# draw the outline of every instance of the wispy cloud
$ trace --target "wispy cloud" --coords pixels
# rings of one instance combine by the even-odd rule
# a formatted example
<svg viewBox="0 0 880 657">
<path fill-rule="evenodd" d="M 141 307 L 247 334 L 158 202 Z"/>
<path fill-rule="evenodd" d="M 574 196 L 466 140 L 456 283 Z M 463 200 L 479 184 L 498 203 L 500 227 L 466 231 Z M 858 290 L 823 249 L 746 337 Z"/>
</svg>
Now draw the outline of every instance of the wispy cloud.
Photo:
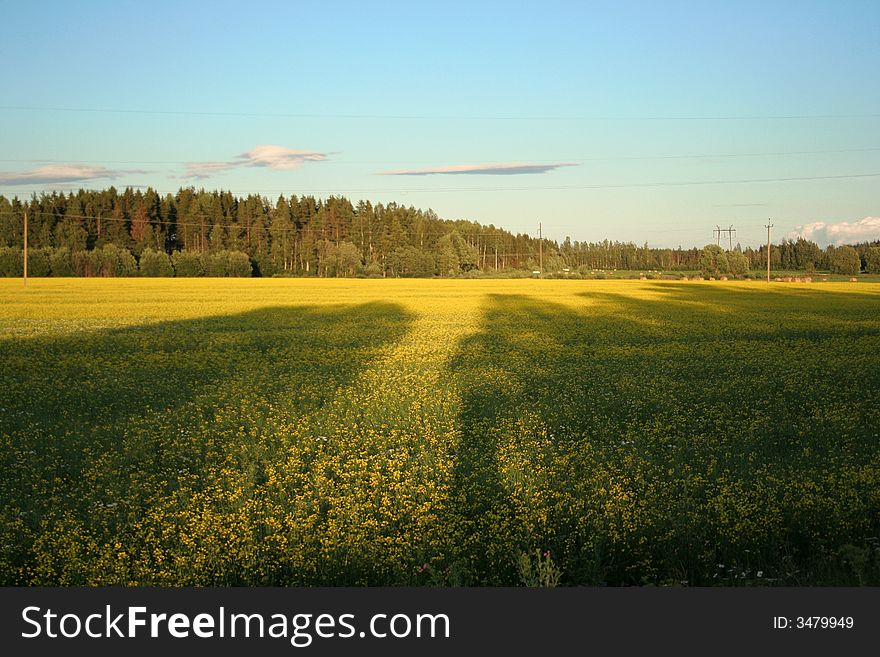
<svg viewBox="0 0 880 657">
<path fill-rule="evenodd" d="M 303 162 L 312 161 L 323 161 L 327 159 L 327 154 L 319 152 L 293 149 L 276 145 L 259 145 L 248 151 L 243 153 L 228 161 L 188 162 L 183 177 L 190 178 L 207 178 L 229 170 L 245 167 L 264 167 L 276 170 L 293 170 L 299 168 Z"/>
<path fill-rule="evenodd" d="M 507 175 L 540 174 L 546 173 L 562 167 L 578 166 L 574 163 L 531 164 L 527 163 L 514 162 L 510 163 L 493 163 L 458 165 L 439 167 L 415 169 L 396 170 L 381 172 L 380 175 L 410 176 L 443 175 Z"/>
<path fill-rule="evenodd" d="M 769 204 L 765 203 L 734 203 L 732 204 L 719 204 L 710 206 L 716 208 L 728 208 L 751 207 L 765 207 Z"/>
<path fill-rule="evenodd" d="M 192 178 L 201 179 L 208 178 L 241 165 L 234 162 L 223 162 L 214 161 L 210 162 L 188 162 L 181 178 Z"/>
<path fill-rule="evenodd" d="M 815 222 L 799 226 L 786 236 L 791 239 L 803 238 L 814 241 L 822 246 L 848 244 L 867 241 L 880 240 L 880 217 L 867 217 L 854 222 L 839 222 L 835 223 Z"/>
<path fill-rule="evenodd" d="M 101 179 L 113 179 L 128 173 L 144 173 L 139 171 L 131 171 L 111 170 L 101 166 L 78 164 L 50 164 L 25 171 L 0 172 L 0 184 L 7 185 L 41 185 L 78 182 Z"/>
</svg>

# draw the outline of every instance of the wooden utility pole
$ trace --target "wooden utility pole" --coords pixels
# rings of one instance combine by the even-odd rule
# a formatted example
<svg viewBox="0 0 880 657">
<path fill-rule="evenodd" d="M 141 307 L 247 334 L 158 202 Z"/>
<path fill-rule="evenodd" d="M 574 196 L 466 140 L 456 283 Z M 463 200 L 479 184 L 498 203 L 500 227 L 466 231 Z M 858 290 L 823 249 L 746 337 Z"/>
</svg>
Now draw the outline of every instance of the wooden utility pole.
<svg viewBox="0 0 880 657">
<path fill-rule="evenodd" d="M 24 220 L 23 243 L 23 279 L 24 287 L 27 288 L 28 258 L 28 209 L 25 205 L 24 212 Z"/>
<path fill-rule="evenodd" d="M 543 246 L 542 229 L 542 225 L 539 221 L 539 269 L 542 275 L 543 271 Z"/>
<path fill-rule="evenodd" d="M 773 225 L 768 218 L 767 231 L 767 282 L 770 283 L 770 272 L 771 266 L 770 262 L 771 258 L 771 229 Z"/>
</svg>

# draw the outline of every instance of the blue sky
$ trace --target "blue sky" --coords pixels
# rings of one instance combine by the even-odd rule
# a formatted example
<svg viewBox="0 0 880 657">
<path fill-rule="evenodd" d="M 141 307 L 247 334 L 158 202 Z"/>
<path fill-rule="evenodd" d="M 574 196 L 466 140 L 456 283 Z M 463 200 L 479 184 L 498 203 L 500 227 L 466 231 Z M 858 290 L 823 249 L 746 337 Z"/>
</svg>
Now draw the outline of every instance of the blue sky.
<svg viewBox="0 0 880 657">
<path fill-rule="evenodd" d="M 5 2 L 0 74 L 0 194 L 25 196 L 44 189 L 149 185 L 165 193 L 186 185 L 265 194 L 337 194 L 430 207 L 443 218 L 466 218 L 533 234 L 542 221 L 546 234 L 557 239 L 646 241 L 659 247 L 710 243 L 715 225 L 734 226 L 743 245 L 760 243 L 769 216 L 778 236 L 818 224 L 860 226 L 858 237 L 880 238 L 880 224 L 855 222 L 880 215 L 880 175 L 880 149 L 880 2 L 576 2 L 478 3 L 254 2 Z"/>
</svg>

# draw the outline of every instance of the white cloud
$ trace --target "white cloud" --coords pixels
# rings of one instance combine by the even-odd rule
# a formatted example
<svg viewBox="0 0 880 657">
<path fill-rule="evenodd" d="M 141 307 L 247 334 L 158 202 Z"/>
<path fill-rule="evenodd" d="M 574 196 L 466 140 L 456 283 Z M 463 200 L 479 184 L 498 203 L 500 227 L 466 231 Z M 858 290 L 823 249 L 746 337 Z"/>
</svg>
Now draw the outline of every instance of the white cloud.
<svg viewBox="0 0 880 657">
<path fill-rule="evenodd" d="M 383 172 L 379 175 L 415 176 L 434 175 L 508 175 L 531 174 L 542 174 L 563 167 L 578 165 L 571 163 L 532 164 L 516 162 L 509 163 L 494 163 L 459 165 L 418 169 L 396 170 Z"/>
<path fill-rule="evenodd" d="M 284 170 L 296 169 L 305 161 L 323 161 L 327 159 L 327 154 L 311 151 L 297 150 L 275 145 L 259 145 L 249 151 L 236 157 L 243 161 L 243 166 L 256 166 Z"/>
<path fill-rule="evenodd" d="M 313 151 L 298 150 L 276 145 L 258 145 L 249 151 L 241 154 L 229 161 L 190 162 L 186 164 L 186 168 L 183 177 L 194 178 L 207 178 L 225 171 L 243 167 L 264 167 L 276 170 L 295 170 L 305 161 L 323 161 L 327 159 L 327 154 Z"/>
<path fill-rule="evenodd" d="M 23 185 L 27 184 L 36 185 L 75 182 L 117 177 L 127 172 L 109 170 L 104 167 L 79 164 L 50 164 L 27 171 L 11 172 L 0 172 L 0 184 L 7 185 Z"/>
<path fill-rule="evenodd" d="M 813 241 L 824 247 L 830 244 L 839 245 L 869 241 L 880 240 L 880 217 L 866 217 L 855 222 L 839 222 L 835 223 L 815 222 L 799 226 L 786 236 L 790 239 L 796 239 L 800 237 Z"/>
</svg>

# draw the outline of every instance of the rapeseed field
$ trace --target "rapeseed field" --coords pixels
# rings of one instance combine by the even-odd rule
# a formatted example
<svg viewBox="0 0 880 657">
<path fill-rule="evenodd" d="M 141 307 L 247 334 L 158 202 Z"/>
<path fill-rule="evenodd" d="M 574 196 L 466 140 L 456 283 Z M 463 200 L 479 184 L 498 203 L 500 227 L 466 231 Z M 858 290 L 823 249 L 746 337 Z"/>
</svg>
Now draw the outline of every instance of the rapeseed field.
<svg viewBox="0 0 880 657">
<path fill-rule="evenodd" d="M 25 291 L 19 281 L 0 279 L 0 583 L 7 585 L 493 585 L 557 583 L 564 585 L 879 585 L 880 577 L 880 284 L 769 284 L 756 282 L 228 279 L 32 279 Z"/>
</svg>

